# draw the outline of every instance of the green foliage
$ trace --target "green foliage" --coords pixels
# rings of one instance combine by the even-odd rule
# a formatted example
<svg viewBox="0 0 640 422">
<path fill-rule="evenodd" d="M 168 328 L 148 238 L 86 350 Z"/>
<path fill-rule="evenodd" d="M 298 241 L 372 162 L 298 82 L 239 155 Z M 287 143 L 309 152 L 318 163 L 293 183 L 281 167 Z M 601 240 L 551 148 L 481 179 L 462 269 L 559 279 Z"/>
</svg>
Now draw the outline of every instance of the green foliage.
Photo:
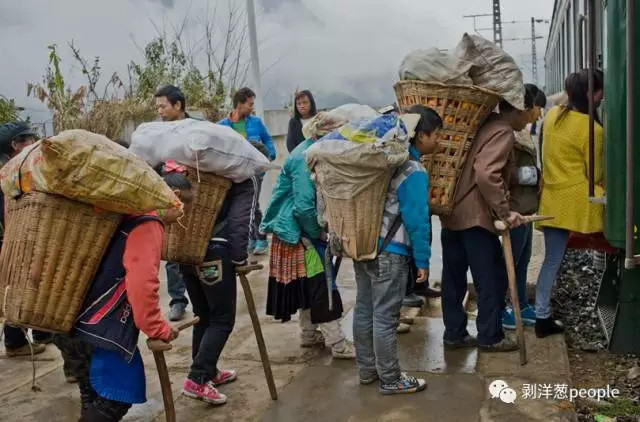
<svg viewBox="0 0 640 422">
<path fill-rule="evenodd" d="M 170 84 L 180 87 L 187 98 L 187 107 L 203 111 L 207 118 L 215 121 L 219 116 L 219 112 L 224 104 L 226 96 L 224 83 L 220 80 L 216 80 L 214 71 L 207 71 L 204 76 L 201 70 L 193 64 L 193 60 L 188 60 L 187 55 L 183 52 L 177 39 L 168 43 L 163 37 L 158 37 L 147 44 L 144 49 L 144 63 L 139 64 L 132 61 L 129 67 L 132 71 L 136 83 L 132 95 L 140 101 L 151 99 L 159 87 Z"/>
<path fill-rule="evenodd" d="M 157 89 L 161 86 L 167 84 L 180 85 L 184 74 L 187 73 L 187 60 L 185 54 L 180 50 L 177 39 L 167 44 L 164 39 L 159 37 L 153 40 L 146 45 L 144 51 L 144 64 L 138 64 L 132 61 L 130 66 L 137 81 L 137 87 L 135 95 L 138 99 L 145 99 L 152 98 Z"/>
<path fill-rule="evenodd" d="M 41 84 L 35 83 L 29 83 L 27 89 L 27 95 L 33 96 L 46 104 L 48 108 L 54 112 L 54 117 L 53 121 L 54 131 L 57 132 L 66 128 L 73 127 L 73 122 L 80 117 L 85 109 L 85 103 L 86 87 L 82 86 L 73 92 L 70 87 L 65 85 L 65 81 L 62 73 L 60 69 L 61 59 L 57 52 L 57 46 L 54 44 L 49 46 L 49 64 L 47 68 L 46 73 Z"/>
<path fill-rule="evenodd" d="M 608 403 L 596 406 L 595 407 L 595 411 L 600 414 L 605 416 L 612 417 L 640 417 L 640 405 L 639 405 L 628 398 L 620 398 Z"/>
<path fill-rule="evenodd" d="M 18 120 L 19 118 L 19 114 L 13 99 L 6 99 L 0 95 L 0 124 L 2 124 Z"/>
</svg>

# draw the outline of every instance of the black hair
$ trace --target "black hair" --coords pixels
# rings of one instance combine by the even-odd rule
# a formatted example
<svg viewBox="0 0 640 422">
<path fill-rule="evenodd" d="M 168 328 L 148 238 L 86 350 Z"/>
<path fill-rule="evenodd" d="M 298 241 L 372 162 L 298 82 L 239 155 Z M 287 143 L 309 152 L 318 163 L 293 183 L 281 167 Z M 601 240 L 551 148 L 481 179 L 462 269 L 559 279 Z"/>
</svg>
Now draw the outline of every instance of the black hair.
<svg viewBox="0 0 640 422">
<path fill-rule="evenodd" d="M 25 142 L 31 138 L 37 141 L 37 136 L 30 134 L 20 135 L 14 138 L 10 142 L 0 145 L 0 153 L 2 153 L 11 156 L 17 153 L 13 147 L 13 143 L 20 144 Z"/>
<path fill-rule="evenodd" d="M 181 102 L 181 109 L 183 112 L 186 111 L 186 99 L 184 94 L 178 87 L 171 85 L 165 85 L 158 90 L 155 95 L 155 98 L 166 97 L 170 104 L 174 106 L 177 102 Z"/>
<path fill-rule="evenodd" d="M 532 84 L 524 84 L 524 104 L 525 110 L 529 110 L 533 108 L 535 104 L 535 100 L 537 96 L 540 91 L 538 87 Z M 517 109 L 505 100 L 501 100 L 499 104 L 499 109 L 500 113 L 507 113 Z"/>
<path fill-rule="evenodd" d="M 588 105 L 588 69 L 583 69 L 567 76 L 565 80 L 565 88 L 568 98 L 567 106 L 563 106 L 561 111 L 556 120 L 556 124 L 562 120 L 567 115 L 570 110 L 576 111 L 583 114 L 589 114 Z M 594 92 L 603 89 L 604 83 L 604 76 L 601 70 L 595 68 L 594 73 Z M 601 123 L 597 114 L 594 117 L 597 122 Z"/>
<path fill-rule="evenodd" d="M 299 99 L 303 97 L 307 97 L 311 105 L 309 114 L 311 118 L 317 114 L 316 104 L 312 94 L 309 90 L 302 90 L 304 91 L 297 92 L 295 96 L 295 102 Z M 299 121 L 302 117 L 295 103 L 294 102 L 294 115 Z"/>
<path fill-rule="evenodd" d="M 415 114 L 419 114 L 420 118 L 415 129 L 415 135 L 411 141 L 413 145 L 417 139 L 417 135 L 422 132 L 430 136 L 435 131 L 443 127 L 443 123 L 442 119 L 435 110 L 423 105 L 415 105 L 406 110 L 407 113 Z"/>
<path fill-rule="evenodd" d="M 239 104 L 243 104 L 249 100 L 251 98 L 255 98 L 256 94 L 250 88 L 246 87 L 244 87 L 235 92 L 233 96 L 233 107 L 236 108 Z"/>
<path fill-rule="evenodd" d="M 189 190 L 192 188 L 192 184 L 188 179 L 185 174 L 176 172 L 169 172 L 162 175 L 163 179 L 168 186 L 173 189 L 185 190 Z"/>
<path fill-rule="evenodd" d="M 187 178 L 186 174 L 177 172 L 166 172 L 164 169 L 166 163 L 161 163 L 152 168 L 153 170 L 159 174 L 163 179 L 168 186 L 173 189 L 188 190 L 192 188 L 192 184 Z"/>
<path fill-rule="evenodd" d="M 542 90 L 537 86 L 530 83 L 525 84 L 525 89 L 530 91 L 533 96 L 533 106 L 544 108 L 546 106 L 547 100 L 546 96 Z"/>
</svg>

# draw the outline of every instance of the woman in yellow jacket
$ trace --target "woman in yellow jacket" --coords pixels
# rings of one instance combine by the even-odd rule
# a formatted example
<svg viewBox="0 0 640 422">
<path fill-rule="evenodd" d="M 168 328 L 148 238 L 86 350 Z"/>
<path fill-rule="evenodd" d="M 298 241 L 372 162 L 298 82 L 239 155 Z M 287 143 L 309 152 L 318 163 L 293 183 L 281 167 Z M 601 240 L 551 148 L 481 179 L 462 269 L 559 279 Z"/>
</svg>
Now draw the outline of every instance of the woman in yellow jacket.
<svg viewBox="0 0 640 422">
<path fill-rule="evenodd" d="M 538 338 L 563 332 L 562 324 L 552 319 L 550 303 L 552 289 L 566 250 L 570 231 L 587 234 L 602 232 L 604 221 L 604 205 L 588 202 L 589 146 L 588 85 L 587 69 L 571 74 L 565 79 L 565 90 L 568 96 L 568 104 L 564 106 L 556 106 L 547 113 L 544 123 L 543 174 L 544 185 L 542 191 L 539 213 L 543 215 L 554 215 L 555 219 L 538 225 L 544 230 L 545 248 L 545 257 L 538 277 L 536 289 L 536 323 L 535 330 Z M 595 179 L 597 196 L 603 196 L 603 130 L 598 118 L 594 116 L 597 122 L 595 126 Z M 602 71 L 594 71 L 594 101 L 597 109 L 602 99 L 603 77 Z"/>
</svg>

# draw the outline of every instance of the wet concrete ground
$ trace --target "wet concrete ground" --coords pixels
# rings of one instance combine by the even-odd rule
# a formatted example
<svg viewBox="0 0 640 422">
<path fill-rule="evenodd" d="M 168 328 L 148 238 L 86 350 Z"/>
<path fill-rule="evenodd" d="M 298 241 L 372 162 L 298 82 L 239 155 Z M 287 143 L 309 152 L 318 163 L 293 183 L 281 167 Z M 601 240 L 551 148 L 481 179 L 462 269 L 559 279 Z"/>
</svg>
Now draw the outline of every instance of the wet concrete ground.
<svg viewBox="0 0 640 422">
<path fill-rule="evenodd" d="M 297 322 L 279 323 L 264 315 L 267 275 L 265 270 L 250 276 L 279 394 L 278 402 L 270 399 L 244 298 L 239 289 L 237 324 L 223 355 L 221 366 L 238 370 L 239 380 L 220 389 L 230 398 L 225 406 L 215 407 L 180 396 L 180 390 L 190 366 L 190 335 L 186 331 L 178 338 L 172 351 L 165 353 L 170 370 L 178 421 L 206 420 L 219 421 L 392 421 L 412 420 L 431 421 L 529 421 L 574 420 L 566 403 L 541 400 L 517 400 L 513 405 L 489 398 L 488 385 L 496 379 L 503 379 L 515 390 L 525 383 L 569 383 L 569 371 L 565 345 L 562 336 L 539 340 L 527 329 L 529 363 L 523 367 L 518 364 L 518 353 L 498 354 L 482 354 L 474 350 L 444 351 L 442 344 L 443 323 L 440 317 L 417 316 L 411 332 L 399 337 L 399 356 L 402 368 L 411 374 L 426 378 L 428 385 L 427 391 L 415 395 L 380 396 L 375 385 L 359 387 L 354 361 L 333 360 L 327 348 L 303 349 L 299 347 Z M 38 356 L 36 361 L 37 383 L 42 391 L 33 393 L 30 388 L 32 366 L 29 359 L 0 359 L 0 418 L 3 422 L 24 421 L 60 422 L 76 420 L 79 414 L 79 397 L 76 385 L 65 383 L 59 352 L 50 345 L 46 353 Z M 153 359 L 141 341 L 148 386 L 148 403 L 134 406 L 124 420 L 130 421 L 164 421 L 162 398 Z M 347 310 L 343 323 L 347 335 L 351 336 L 352 309 L 355 293 L 352 264 L 344 262 L 339 279 L 339 283 Z M 437 315 L 439 310 L 426 307 L 421 314 Z M 169 302 L 163 284 L 163 304 Z M 438 307 L 438 300 L 429 302 L 432 307 Z M 475 333 L 474 322 L 470 321 L 470 331 Z"/>
<path fill-rule="evenodd" d="M 237 369 L 238 381 L 220 388 L 230 399 L 224 406 L 215 407 L 181 396 L 180 392 L 191 362 L 190 332 L 186 331 L 175 341 L 173 350 L 165 353 L 170 372 L 178 421 L 276 421 L 280 422 L 315 421 L 444 421 L 448 422 L 499 421 L 575 421 L 570 404 L 564 401 L 523 399 L 520 392 L 523 384 L 570 384 L 570 375 L 564 339 L 559 336 L 538 340 L 528 328 L 526 333 L 529 364 L 520 367 L 517 353 L 499 354 L 482 354 L 474 350 L 444 351 L 442 344 L 443 325 L 438 300 L 433 300 L 420 314 L 415 310 L 403 310 L 416 316 L 411 332 L 399 336 L 399 357 L 402 368 L 411 374 L 426 378 L 428 389 L 416 395 L 380 396 L 376 386 L 359 386 L 354 361 L 334 360 L 327 348 L 303 349 L 299 346 L 297 320 L 282 324 L 263 314 L 266 298 L 267 270 L 249 275 L 264 334 L 279 395 L 278 401 L 272 401 L 269 395 L 243 293 L 239 285 L 236 327 L 222 356 L 221 367 Z M 32 364 L 28 358 L 5 359 L 0 345 L 0 422 L 62 422 L 78 420 L 79 412 L 79 396 L 76 385 L 65 383 L 60 355 L 55 347 L 49 345 L 47 352 L 36 357 L 36 381 L 41 391 L 31 392 Z M 142 340 L 141 345 L 147 378 L 147 403 L 134 406 L 125 417 L 126 421 L 164 421 L 162 397 L 153 358 Z M 355 297 L 355 284 L 352 264 L 344 261 L 338 281 L 346 310 L 343 324 L 347 337 L 351 337 L 352 309 Z M 498 379 L 504 381 L 518 393 L 515 403 L 505 403 L 489 395 L 489 384 Z M 439 220 L 434 216 L 434 235 L 431 278 L 439 281 L 441 270 L 441 251 L 439 239 Z M 540 240 L 536 235 L 529 281 L 535 280 L 542 255 Z M 266 206 L 276 174 L 272 173 L 267 176 L 260 203 Z M 163 309 L 168 312 L 168 298 L 164 278 L 161 290 Z M 277 143 L 281 158 L 284 150 L 282 141 Z M 472 319 L 468 330 L 476 332 Z"/>
</svg>

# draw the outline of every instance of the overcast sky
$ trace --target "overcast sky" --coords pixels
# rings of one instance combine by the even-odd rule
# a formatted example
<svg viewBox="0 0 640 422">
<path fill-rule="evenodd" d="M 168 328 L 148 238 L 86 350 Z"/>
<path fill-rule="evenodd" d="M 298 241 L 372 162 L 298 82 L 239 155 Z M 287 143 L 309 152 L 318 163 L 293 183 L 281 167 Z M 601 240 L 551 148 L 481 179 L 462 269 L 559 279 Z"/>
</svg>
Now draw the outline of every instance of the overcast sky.
<svg viewBox="0 0 640 422">
<path fill-rule="evenodd" d="M 490 13 L 492 1 L 485 0 L 256 0 L 258 32 L 265 102 L 270 107 L 281 105 L 292 90 L 308 88 L 320 95 L 341 93 L 374 105 L 382 105 L 393 100 L 392 86 L 397 79 L 397 69 L 404 55 L 413 49 L 433 47 L 453 49 L 463 33 L 473 31 L 473 22 L 462 14 Z M 57 43 L 63 57 L 63 69 L 70 83 L 75 87 L 83 82 L 83 77 L 70 58 L 66 42 L 73 40 L 87 58 L 100 55 L 105 76 L 117 71 L 126 74 L 126 64 L 132 60 L 140 61 L 141 55 L 137 45 L 143 45 L 154 37 L 155 31 L 151 22 L 179 22 L 186 14 L 193 23 L 204 16 L 207 0 L 4 0 L 0 0 L 0 52 L 3 64 L 0 80 L 0 94 L 13 98 L 31 111 L 46 109 L 38 100 L 26 99 L 26 82 L 40 81 L 47 65 L 47 45 Z M 523 20 L 528 22 L 531 16 L 550 19 L 554 0 L 502 0 L 502 21 Z M 504 42 L 505 48 L 522 67 L 526 82 L 531 80 L 531 41 Z M 504 24 L 503 38 L 530 37 L 530 23 Z M 542 61 L 549 26 L 542 24 L 537 32 L 545 37 L 537 43 L 541 84 L 543 80 Z M 244 7 L 245 0 L 208 0 L 209 4 L 224 10 L 230 1 Z M 491 27 L 491 18 L 478 18 L 479 28 Z M 482 33 L 491 40 L 491 30 Z M 35 121 L 39 114 L 33 113 Z"/>
</svg>

